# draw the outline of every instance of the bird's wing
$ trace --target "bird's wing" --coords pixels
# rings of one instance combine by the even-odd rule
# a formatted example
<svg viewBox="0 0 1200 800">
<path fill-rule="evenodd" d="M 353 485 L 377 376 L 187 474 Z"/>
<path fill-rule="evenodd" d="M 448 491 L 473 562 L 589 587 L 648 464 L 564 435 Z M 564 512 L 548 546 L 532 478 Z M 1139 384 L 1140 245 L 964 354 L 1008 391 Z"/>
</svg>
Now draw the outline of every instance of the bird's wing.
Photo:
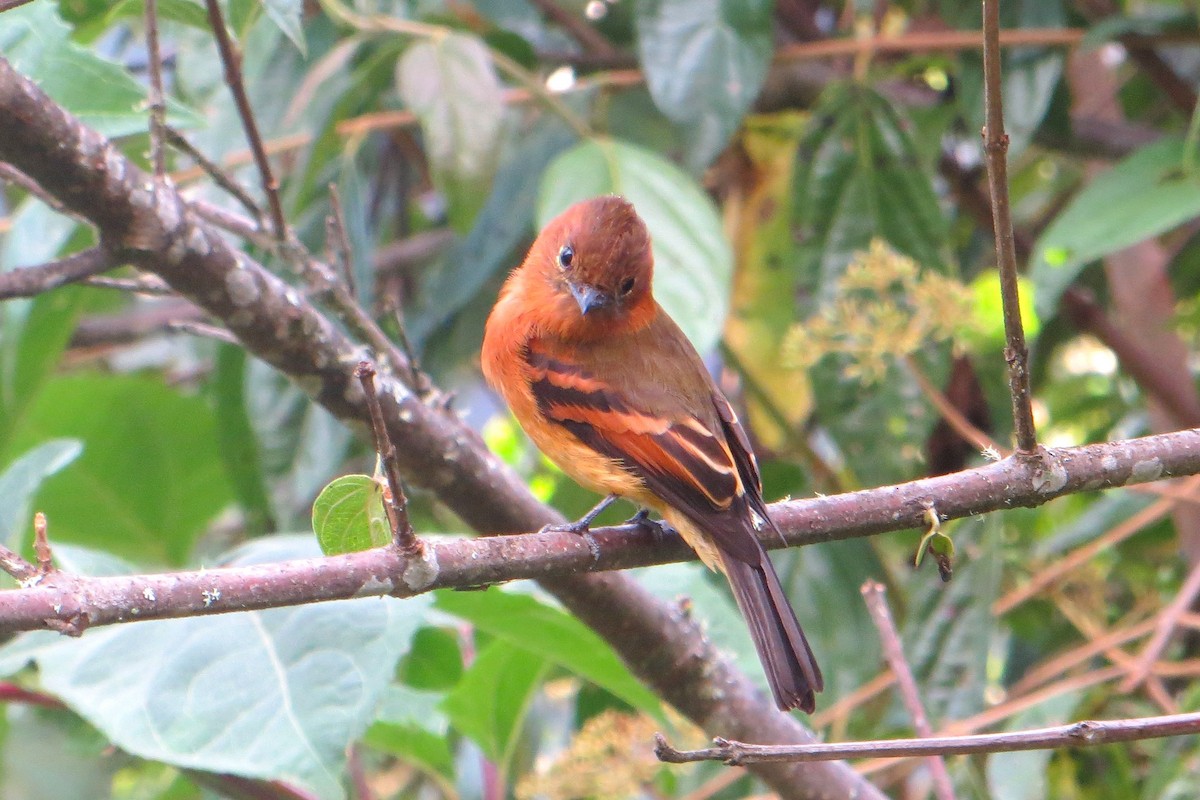
<svg viewBox="0 0 1200 800">
<path fill-rule="evenodd" d="M 614 460 L 643 481 L 651 492 L 698 524 L 712 536 L 720 549 L 746 563 L 759 564 L 763 554 L 753 535 L 750 508 L 762 505 L 751 500 L 759 495 L 757 467 L 731 410 L 722 396 L 710 389 L 707 407 L 694 415 L 677 403 L 653 403 L 653 392 L 643 399 L 559 353 L 551 354 L 534 346 L 527 351 L 531 390 L 542 414 L 598 452 Z M 732 442 L 726 431 L 731 428 L 734 433 Z"/>
</svg>

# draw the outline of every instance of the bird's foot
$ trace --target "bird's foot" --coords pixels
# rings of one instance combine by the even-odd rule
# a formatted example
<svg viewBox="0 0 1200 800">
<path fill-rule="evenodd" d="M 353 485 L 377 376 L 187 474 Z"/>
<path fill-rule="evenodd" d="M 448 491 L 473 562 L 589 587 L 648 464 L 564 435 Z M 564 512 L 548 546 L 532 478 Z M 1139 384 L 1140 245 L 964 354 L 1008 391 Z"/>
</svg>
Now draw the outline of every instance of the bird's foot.
<svg viewBox="0 0 1200 800">
<path fill-rule="evenodd" d="M 545 525 L 538 531 L 542 533 L 551 532 L 559 532 L 572 533 L 578 535 L 585 535 L 589 532 L 592 522 L 610 505 L 617 499 L 617 495 L 609 494 L 576 522 Z"/>
</svg>

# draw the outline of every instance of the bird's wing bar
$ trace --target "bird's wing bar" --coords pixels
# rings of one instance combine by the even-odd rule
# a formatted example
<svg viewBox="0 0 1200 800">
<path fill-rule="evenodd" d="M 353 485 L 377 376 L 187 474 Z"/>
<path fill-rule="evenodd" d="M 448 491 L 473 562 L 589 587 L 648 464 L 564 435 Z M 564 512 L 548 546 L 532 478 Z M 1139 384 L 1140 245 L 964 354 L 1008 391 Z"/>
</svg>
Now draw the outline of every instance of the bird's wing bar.
<svg viewBox="0 0 1200 800">
<path fill-rule="evenodd" d="M 719 546 L 740 560 L 758 564 L 762 553 L 746 525 L 747 513 L 724 513 L 746 502 L 742 473 L 723 430 L 714 431 L 694 417 L 670 420 L 638 408 L 634 399 L 616 393 L 605 383 L 576 364 L 532 350 L 527 357 L 531 370 L 531 389 L 541 412 L 592 448 L 609 457 L 645 482 L 647 489 L 695 521 L 717 539 Z"/>
</svg>

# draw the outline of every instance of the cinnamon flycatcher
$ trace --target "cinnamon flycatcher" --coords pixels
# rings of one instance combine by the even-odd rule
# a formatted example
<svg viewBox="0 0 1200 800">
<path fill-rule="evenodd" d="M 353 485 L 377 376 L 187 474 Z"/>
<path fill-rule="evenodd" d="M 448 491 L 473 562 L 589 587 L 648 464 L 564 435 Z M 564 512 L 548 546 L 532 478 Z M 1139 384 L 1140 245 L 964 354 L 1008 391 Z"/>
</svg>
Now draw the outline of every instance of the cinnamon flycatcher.
<svg viewBox="0 0 1200 800">
<path fill-rule="evenodd" d="M 487 322 L 482 354 L 483 371 L 535 444 L 575 481 L 597 492 L 625 498 L 660 513 L 709 567 L 725 573 L 747 624 L 778 707 L 814 711 L 814 692 L 823 689 L 821 673 L 770 561 L 756 536 L 759 530 L 778 534 L 762 499 L 759 469 L 748 439 L 728 401 L 714 383 L 693 346 L 651 295 L 653 262 L 649 232 L 631 204 L 618 196 L 605 196 L 578 203 L 550 222 L 537 238 L 521 266 L 511 273 Z M 584 531 L 595 513 L 581 520 Z"/>
</svg>

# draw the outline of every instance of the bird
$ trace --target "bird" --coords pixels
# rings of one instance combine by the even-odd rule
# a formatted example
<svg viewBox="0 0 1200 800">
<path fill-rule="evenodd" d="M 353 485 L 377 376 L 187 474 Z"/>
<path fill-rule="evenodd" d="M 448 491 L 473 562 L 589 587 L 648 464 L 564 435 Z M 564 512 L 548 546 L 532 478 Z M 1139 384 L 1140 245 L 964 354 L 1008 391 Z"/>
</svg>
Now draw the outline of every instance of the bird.
<svg viewBox="0 0 1200 800">
<path fill-rule="evenodd" d="M 748 627 L 776 704 L 784 712 L 795 707 L 812 714 L 824 678 L 777 575 L 757 535 L 761 530 L 779 536 L 763 500 L 760 473 L 747 433 L 688 338 L 652 296 L 653 256 L 649 230 L 630 202 L 615 194 L 578 201 L 548 223 L 535 239 L 524 260 L 507 278 L 486 324 L 481 356 L 482 371 L 533 443 L 577 483 L 607 497 L 570 529 L 582 533 L 602 509 L 619 496 L 639 506 L 639 519 L 652 509 L 676 530 L 709 568 L 725 573 Z"/>
</svg>

